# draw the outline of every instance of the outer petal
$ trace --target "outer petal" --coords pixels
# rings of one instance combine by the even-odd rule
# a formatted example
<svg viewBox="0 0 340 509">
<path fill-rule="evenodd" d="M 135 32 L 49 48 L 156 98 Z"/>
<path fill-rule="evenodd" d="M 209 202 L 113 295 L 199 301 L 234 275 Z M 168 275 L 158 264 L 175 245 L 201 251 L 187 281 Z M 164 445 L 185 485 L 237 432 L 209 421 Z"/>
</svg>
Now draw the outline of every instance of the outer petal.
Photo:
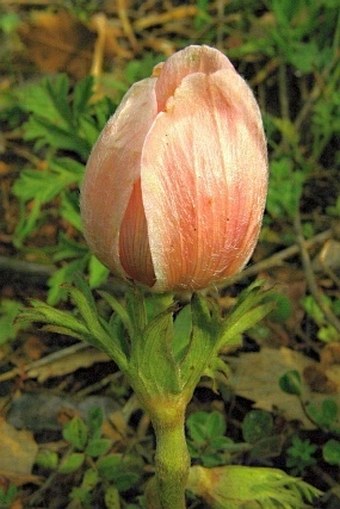
<svg viewBox="0 0 340 509">
<path fill-rule="evenodd" d="M 265 201 L 267 185 L 267 166 L 266 149 L 260 114 L 255 100 L 248 86 L 234 70 L 225 69 L 209 75 L 200 73 L 189 75 L 176 91 L 173 100 L 168 102 L 166 112 L 159 114 L 146 139 L 143 151 L 141 173 L 142 193 L 149 234 L 150 247 L 156 278 L 155 289 L 159 291 L 186 288 L 193 289 L 202 288 L 240 270 L 250 257 L 258 237 Z"/>
<path fill-rule="evenodd" d="M 119 235 L 121 224 L 131 196 L 135 182 L 140 179 L 140 161 L 143 145 L 146 135 L 156 116 L 156 102 L 154 88 L 156 78 L 149 78 L 134 84 L 127 93 L 119 107 L 106 125 L 91 153 L 87 166 L 84 180 L 81 191 L 81 213 L 84 226 L 84 233 L 89 246 L 102 262 L 108 266 L 115 273 L 125 275 L 119 256 Z M 144 211 L 134 212 L 144 216 Z"/>
<path fill-rule="evenodd" d="M 160 70 L 156 86 L 156 92 L 159 111 L 163 111 L 169 97 L 173 96 L 176 89 L 187 75 L 199 72 L 206 74 L 210 74 L 222 69 L 235 69 L 228 58 L 216 49 L 205 45 L 201 46 L 195 45 L 191 45 L 173 55 L 164 63 L 159 64 L 155 69 L 155 75 Z"/>
</svg>

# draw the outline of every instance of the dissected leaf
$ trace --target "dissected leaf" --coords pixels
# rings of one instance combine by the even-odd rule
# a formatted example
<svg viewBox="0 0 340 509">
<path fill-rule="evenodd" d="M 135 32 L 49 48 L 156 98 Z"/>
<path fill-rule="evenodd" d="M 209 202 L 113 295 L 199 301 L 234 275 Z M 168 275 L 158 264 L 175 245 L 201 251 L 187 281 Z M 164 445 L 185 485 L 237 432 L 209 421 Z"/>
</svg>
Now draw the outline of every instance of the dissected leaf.
<svg viewBox="0 0 340 509">
<path fill-rule="evenodd" d="M 206 468 L 199 466 L 191 467 L 187 489 L 203 498 L 211 509 L 240 509 L 246 507 L 249 502 L 249 507 L 271 509 L 300 509 L 304 506 L 304 502 L 311 502 L 322 494 L 319 490 L 299 479 L 291 477 L 281 470 L 270 468 L 252 467 L 230 465 L 222 467 Z"/>
</svg>

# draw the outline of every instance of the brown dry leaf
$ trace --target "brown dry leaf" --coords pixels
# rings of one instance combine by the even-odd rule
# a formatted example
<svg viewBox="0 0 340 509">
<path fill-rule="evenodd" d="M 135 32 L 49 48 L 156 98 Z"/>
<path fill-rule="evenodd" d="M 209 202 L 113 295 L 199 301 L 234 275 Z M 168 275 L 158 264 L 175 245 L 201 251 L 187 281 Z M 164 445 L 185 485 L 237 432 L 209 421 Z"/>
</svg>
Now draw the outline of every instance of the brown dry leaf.
<svg viewBox="0 0 340 509">
<path fill-rule="evenodd" d="M 317 362 L 312 360 L 300 353 L 284 347 L 277 349 L 263 347 L 260 352 L 243 354 L 239 357 L 229 357 L 228 362 L 231 368 L 231 373 L 229 381 L 236 394 L 255 402 L 254 407 L 269 411 L 277 409 L 289 420 L 299 420 L 305 429 L 315 429 L 315 427 L 305 415 L 296 396 L 284 393 L 279 386 L 279 378 L 289 370 L 297 370 L 303 380 L 305 369 L 309 370 L 314 367 L 316 371 L 321 365 Z M 324 373 L 328 380 L 333 383 L 332 387 L 336 392 L 331 394 L 312 391 L 305 382 L 302 398 L 305 403 L 311 402 L 319 404 L 326 398 L 332 398 L 340 407 L 340 376 L 336 378 L 337 384 L 331 375 L 335 376 L 335 366 L 325 369 Z"/>
<path fill-rule="evenodd" d="M 40 383 L 42 383 L 51 378 L 65 375 L 73 372 L 80 368 L 84 368 L 91 367 L 93 364 L 103 362 L 109 362 L 110 358 L 104 353 L 94 349 L 90 348 L 74 352 L 73 354 L 58 358 L 52 362 L 31 368 L 27 370 L 27 376 L 30 378 L 37 378 Z"/>
<path fill-rule="evenodd" d="M 65 11 L 61 11 L 57 13 L 45 11 L 38 11 L 33 13 L 31 20 L 27 23 L 23 24 L 19 29 L 19 34 L 23 42 L 27 49 L 27 56 L 42 72 L 51 72 L 66 71 L 78 79 L 88 74 L 91 66 L 93 47 L 95 38 L 95 34 L 91 33 L 84 25 Z"/>
<path fill-rule="evenodd" d="M 40 359 L 42 356 L 47 347 L 46 346 L 41 339 L 37 336 L 31 335 L 26 340 L 23 346 L 23 350 L 25 354 L 29 360 L 34 361 Z"/>
<path fill-rule="evenodd" d="M 18 430 L 5 421 L 4 419 L 0 417 L 0 470 L 6 478 L 8 474 L 12 479 L 18 477 L 19 480 L 21 476 L 30 476 L 36 455 L 38 451 L 38 447 L 31 433 L 25 430 Z"/>
<path fill-rule="evenodd" d="M 328 269 L 340 274 L 340 242 L 333 239 L 328 239 L 324 244 L 318 254 L 313 261 L 313 266 L 314 270 L 321 272 Z"/>
</svg>

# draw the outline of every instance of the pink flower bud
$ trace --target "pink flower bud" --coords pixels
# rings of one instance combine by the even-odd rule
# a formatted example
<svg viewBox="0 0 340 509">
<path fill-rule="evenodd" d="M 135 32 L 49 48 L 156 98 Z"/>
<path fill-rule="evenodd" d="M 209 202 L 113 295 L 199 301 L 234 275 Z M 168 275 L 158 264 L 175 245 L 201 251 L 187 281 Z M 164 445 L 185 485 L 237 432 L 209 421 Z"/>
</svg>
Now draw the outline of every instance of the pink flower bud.
<svg viewBox="0 0 340 509">
<path fill-rule="evenodd" d="M 190 46 L 173 55 L 164 63 L 156 66 L 152 77 L 142 80 L 132 86 L 105 127 L 90 156 L 81 193 L 81 210 L 85 236 L 90 247 L 100 260 L 116 274 L 142 283 L 157 291 L 192 290 L 206 287 L 238 272 L 248 261 L 254 249 L 260 230 L 267 190 L 267 156 L 265 139 L 259 109 L 250 89 L 225 56 L 217 50 L 206 46 Z"/>
</svg>

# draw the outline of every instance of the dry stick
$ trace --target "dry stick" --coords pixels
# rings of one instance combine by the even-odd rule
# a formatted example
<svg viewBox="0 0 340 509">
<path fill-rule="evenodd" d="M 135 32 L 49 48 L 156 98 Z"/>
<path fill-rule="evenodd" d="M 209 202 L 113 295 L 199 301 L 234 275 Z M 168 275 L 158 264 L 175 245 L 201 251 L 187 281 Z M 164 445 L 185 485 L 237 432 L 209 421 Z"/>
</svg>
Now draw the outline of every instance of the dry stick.
<svg viewBox="0 0 340 509">
<path fill-rule="evenodd" d="M 50 277 L 54 273 L 56 269 L 53 265 L 46 265 L 27 261 L 18 259 L 14 257 L 0 256 L 0 273 L 2 272 L 6 273 L 10 272 L 14 274 L 40 277 L 45 279 Z"/>
<path fill-rule="evenodd" d="M 248 277 L 254 276 L 263 271 L 279 266 L 287 259 L 299 253 L 300 249 L 299 245 L 295 244 L 290 246 L 255 264 L 250 266 L 241 272 L 232 277 L 227 279 L 223 285 L 223 287 L 232 285 Z M 332 230 L 330 229 L 316 235 L 312 238 L 306 241 L 305 242 L 305 248 L 308 249 L 319 243 L 323 243 L 332 237 Z"/>
<path fill-rule="evenodd" d="M 331 325 L 340 333 L 340 321 L 335 315 L 327 304 L 324 299 L 324 295 L 318 286 L 316 280 L 313 270 L 310 258 L 308 251 L 306 247 L 306 242 L 303 235 L 301 223 L 300 213 L 298 211 L 294 220 L 294 225 L 296 233 L 301 256 L 301 259 L 309 289 L 316 302 L 324 314 Z"/>
<path fill-rule="evenodd" d="M 123 30 L 126 36 L 129 41 L 131 46 L 135 52 L 138 51 L 138 43 L 131 24 L 128 15 L 127 10 L 128 12 L 128 8 L 126 4 L 126 0 L 118 0 L 118 15 L 122 25 Z"/>
<path fill-rule="evenodd" d="M 198 11 L 196 6 L 189 5 L 187 6 L 182 6 L 176 7 L 171 10 L 170 11 L 158 14 L 152 14 L 145 17 L 137 20 L 133 23 L 133 28 L 138 32 L 156 25 L 162 25 L 169 22 L 174 21 L 196 15 Z"/>
<path fill-rule="evenodd" d="M 97 34 L 97 36 L 94 48 L 94 51 L 92 60 L 91 75 L 98 79 L 102 75 L 103 63 L 105 47 L 107 26 L 107 22 L 105 14 L 100 13 L 93 17 Z M 97 86 L 97 83 L 94 85 Z"/>
<path fill-rule="evenodd" d="M 35 361 L 28 363 L 24 368 L 20 367 L 17 367 L 9 371 L 0 374 L 0 382 L 6 381 L 11 379 L 23 372 L 23 371 L 27 373 L 33 369 L 36 369 L 40 367 L 54 362 L 74 354 L 75 353 L 88 348 L 92 348 L 88 343 L 82 342 L 70 346 L 52 353 L 41 358 Z"/>
<path fill-rule="evenodd" d="M 254 276 L 263 271 L 281 265 L 286 259 L 298 254 L 300 250 L 299 245 L 294 244 L 253 265 L 250 266 L 241 272 L 232 277 L 229 278 L 224 282 L 223 287 L 232 285 L 248 277 Z M 0 273 L 9 271 L 24 276 L 35 276 L 43 278 L 49 278 L 56 270 L 54 266 L 48 265 L 38 264 L 4 256 L 0 256 Z M 323 243 L 332 237 L 332 230 L 329 229 L 316 235 L 310 239 L 305 241 L 305 245 L 306 249 L 309 249 L 315 245 Z"/>
<path fill-rule="evenodd" d="M 224 20 L 223 20 L 225 4 L 225 0 L 217 0 L 217 25 L 216 29 L 217 39 L 217 45 L 216 43 L 217 48 L 221 51 L 223 51 L 223 47 L 224 39 L 223 41 L 224 31 Z"/>
</svg>

